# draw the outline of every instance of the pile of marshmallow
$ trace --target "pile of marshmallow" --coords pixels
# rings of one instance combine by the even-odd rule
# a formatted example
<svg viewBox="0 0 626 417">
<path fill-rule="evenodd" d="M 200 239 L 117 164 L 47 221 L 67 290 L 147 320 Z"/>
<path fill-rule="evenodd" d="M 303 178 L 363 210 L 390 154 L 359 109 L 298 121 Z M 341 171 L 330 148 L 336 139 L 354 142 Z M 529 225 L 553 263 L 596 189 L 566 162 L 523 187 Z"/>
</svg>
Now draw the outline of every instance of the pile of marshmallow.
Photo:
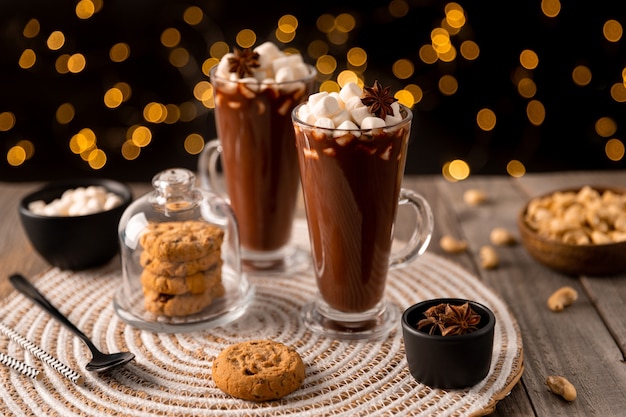
<svg viewBox="0 0 626 417">
<path fill-rule="evenodd" d="M 232 52 L 225 54 L 217 65 L 216 76 L 232 81 L 237 81 L 245 83 L 258 83 L 269 84 L 293 81 L 303 79 L 311 75 L 309 68 L 304 62 L 301 54 L 287 54 L 279 49 L 278 46 L 271 42 L 265 42 L 252 50 L 259 54 L 259 67 L 253 69 L 254 76 L 240 79 L 237 73 L 231 73 L 229 70 L 229 58 L 236 56 Z"/>
<path fill-rule="evenodd" d="M 386 115 L 384 119 L 377 117 L 370 112 L 369 108 L 362 103 L 363 90 L 359 85 L 353 82 L 349 82 L 344 85 L 339 92 L 321 92 L 310 95 L 307 103 L 298 108 L 298 118 L 302 121 L 313 126 L 327 129 L 350 130 L 370 130 L 394 125 L 403 120 L 400 111 L 400 106 L 398 102 L 394 102 L 391 106 L 394 115 Z M 335 131 L 332 135 L 337 136 L 345 135 L 345 132 Z M 350 132 L 352 133 L 358 136 L 358 132 Z"/>
<path fill-rule="evenodd" d="M 47 204 L 43 200 L 39 200 L 31 202 L 28 207 L 33 213 L 46 216 L 80 216 L 87 215 L 109 210 L 122 204 L 122 199 L 119 195 L 107 191 L 103 186 L 89 186 L 87 187 L 81 187 L 66 190 L 60 197 Z"/>
</svg>

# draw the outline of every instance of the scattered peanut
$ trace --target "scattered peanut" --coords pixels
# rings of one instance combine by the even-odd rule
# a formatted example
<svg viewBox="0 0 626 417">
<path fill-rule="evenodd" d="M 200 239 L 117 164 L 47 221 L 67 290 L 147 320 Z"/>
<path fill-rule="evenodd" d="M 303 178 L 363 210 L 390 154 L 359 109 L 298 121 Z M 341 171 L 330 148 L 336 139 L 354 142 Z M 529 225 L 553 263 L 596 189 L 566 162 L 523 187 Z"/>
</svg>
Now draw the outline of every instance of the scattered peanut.
<svg viewBox="0 0 626 417">
<path fill-rule="evenodd" d="M 473 206 L 479 205 L 486 202 L 488 198 L 486 193 L 484 191 L 476 189 L 469 189 L 464 192 L 463 198 L 466 204 Z"/>
<path fill-rule="evenodd" d="M 562 311 L 566 307 L 570 305 L 577 300 L 578 296 L 577 291 L 573 288 L 569 286 L 564 286 L 555 291 L 548 299 L 547 302 L 548 308 L 553 311 L 558 312 Z"/>
<path fill-rule="evenodd" d="M 548 376 L 546 379 L 546 384 L 548 388 L 552 393 L 560 396 L 567 401 L 573 401 L 577 398 L 577 393 L 575 387 L 565 377 L 559 376 Z"/>
<path fill-rule="evenodd" d="M 449 235 L 444 235 L 440 241 L 440 247 L 445 251 L 449 253 L 458 253 L 463 252 L 467 249 L 468 245 L 466 241 L 459 240 Z"/>
<path fill-rule="evenodd" d="M 498 267 L 499 263 L 499 259 L 497 254 L 494 248 L 486 245 L 481 247 L 479 251 L 479 255 L 481 262 L 482 268 L 487 269 L 494 269 Z"/>
<path fill-rule="evenodd" d="M 496 227 L 491 231 L 490 236 L 490 240 L 492 244 L 500 246 L 508 245 L 512 245 L 516 243 L 516 239 L 514 235 L 508 230 L 504 228 L 500 227 Z"/>
</svg>

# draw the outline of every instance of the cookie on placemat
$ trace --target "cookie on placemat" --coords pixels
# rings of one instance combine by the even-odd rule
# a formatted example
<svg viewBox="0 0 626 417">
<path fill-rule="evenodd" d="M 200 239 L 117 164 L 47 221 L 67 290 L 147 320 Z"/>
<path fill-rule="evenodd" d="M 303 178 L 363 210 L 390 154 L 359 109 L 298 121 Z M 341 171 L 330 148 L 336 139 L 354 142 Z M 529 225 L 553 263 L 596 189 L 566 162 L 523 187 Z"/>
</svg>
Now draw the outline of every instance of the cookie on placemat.
<svg viewBox="0 0 626 417">
<path fill-rule="evenodd" d="M 143 287 L 151 290 L 157 292 L 170 295 L 177 295 L 187 293 L 196 294 L 200 294 L 210 289 L 221 285 L 221 272 L 219 266 L 215 266 L 211 270 L 198 272 L 185 276 L 167 276 L 158 275 L 145 268 L 140 277 Z"/>
<path fill-rule="evenodd" d="M 218 250 L 221 246 L 224 236 L 224 231 L 218 227 L 202 221 L 178 221 L 173 222 L 152 223 L 147 226 L 148 231 L 140 237 L 140 243 L 144 249 L 150 253 L 152 257 L 172 262 L 183 262 L 204 257 Z"/>
<path fill-rule="evenodd" d="M 226 348 L 217 356 L 212 366 L 212 377 L 217 387 L 228 394 L 241 399 L 260 402 L 282 398 L 300 387 L 305 377 L 305 366 L 299 354 L 292 348 L 278 342 L 267 340 L 255 340 L 237 343 Z"/>
<path fill-rule="evenodd" d="M 181 262 L 173 262 L 153 257 L 148 251 L 144 250 L 140 256 L 140 262 L 141 266 L 155 274 L 161 276 L 183 276 L 192 275 L 199 272 L 209 270 L 215 265 L 222 266 L 221 251 L 217 250 L 206 256 Z"/>
<path fill-rule="evenodd" d="M 173 317 L 180 316 L 185 316 L 197 313 L 201 311 L 212 303 L 213 299 L 223 296 L 225 291 L 220 280 L 219 284 L 200 294 L 194 294 L 188 293 L 176 295 L 165 294 L 157 292 L 145 287 L 143 288 L 144 298 L 144 305 L 147 311 L 159 315 L 164 315 Z"/>
</svg>

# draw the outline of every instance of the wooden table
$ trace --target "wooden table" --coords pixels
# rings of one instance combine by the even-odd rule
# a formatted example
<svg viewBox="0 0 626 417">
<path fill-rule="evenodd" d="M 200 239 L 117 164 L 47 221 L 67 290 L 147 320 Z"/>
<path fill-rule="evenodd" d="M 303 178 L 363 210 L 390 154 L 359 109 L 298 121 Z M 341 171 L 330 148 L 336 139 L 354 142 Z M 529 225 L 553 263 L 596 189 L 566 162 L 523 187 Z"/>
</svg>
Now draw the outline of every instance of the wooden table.
<svg viewBox="0 0 626 417">
<path fill-rule="evenodd" d="M 496 270 L 484 270 L 479 265 L 478 250 L 482 245 L 489 244 L 489 233 L 493 227 L 504 227 L 516 233 L 516 215 L 529 198 L 560 188 L 589 184 L 621 186 L 626 184 L 626 171 L 582 172 L 539 174 L 528 174 L 521 178 L 473 176 L 463 182 L 451 183 L 438 176 L 418 176 L 405 178 L 405 187 L 418 191 L 428 199 L 435 215 L 435 232 L 429 251 L 443 256 L 459 264 L 477 276 L 505 300 L 518 322 L 523 335 L 525 370 L 521 382 L 515 386 L 510 395 L 497 405 L 494 416 L 611 416 L 626 415 L 626 366 L 623 361 L 626 350 L 626 274 L 606 277 L 570 277 L 550 270 L 534 261 L 521 245 L 497 248 L 500 264 Z M 32 183 L 0 183 L 0 258 L 0 298 L 13 291 L 5 277 L 16 270 L 28 276 L 35 276 L 49 267 L 33 250 L 23 233 L 17 213 L 19 198 L 41 185 Z M 548 392 L 545 385 L 545 376 L 554 374 L 565 376 L 577 387 L 578 398 L 571 404 Z M 564 312 L 554 313 L 547 309 L 546 300 L 553 291 L 564 285 L 571 285 L 579 291 L 579 299 Z M 468 241 L 470 246 L 467 252 L 459 254 L 447 254 L 439 246 L 439 240 L 445 233 Z M 472 208 L 463 202 L 463 191 L 475 187 L 487 192 L 489 203 Z M 149 190 L 149 184 L 133 184 L 137 197 Z"/>
</svg>

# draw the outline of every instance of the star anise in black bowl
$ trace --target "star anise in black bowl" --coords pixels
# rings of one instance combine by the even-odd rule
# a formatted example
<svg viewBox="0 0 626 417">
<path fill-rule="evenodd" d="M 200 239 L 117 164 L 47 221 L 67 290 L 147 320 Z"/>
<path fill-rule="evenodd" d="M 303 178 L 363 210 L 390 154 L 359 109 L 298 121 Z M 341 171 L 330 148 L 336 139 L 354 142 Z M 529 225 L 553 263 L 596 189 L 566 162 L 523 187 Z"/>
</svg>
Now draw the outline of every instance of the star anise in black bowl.
<svg viewBox="0 0 626 417">
<path fill-rule="evenodd" d="M 422 314 L 426 317 L 417 322 L 417 329 L 420 330 L 427 328 L 429 334 L 439 334 L 443 336 L 454 335 L 460 335 L 470 333 L 478 329 L 478 325 L 480 324 L 481 316 L 472 309 L 468 301 L 460 305 L 446 303 L 440 303 L 429 308 Z"/>
<path fill-rule="evenodd" d="M 474 301 L 456 298 L 441 298 L 423 301 L 412 306 L 405 310 L 402 316 L 402 327 L 406 357 L 410 372 L 417 381 L 436 388 L 457 389 L 470 387 L 484 379 L 489 373 L 492 356 L 496 318 L 493 312 L 486 306 Z"/>
</svg>

